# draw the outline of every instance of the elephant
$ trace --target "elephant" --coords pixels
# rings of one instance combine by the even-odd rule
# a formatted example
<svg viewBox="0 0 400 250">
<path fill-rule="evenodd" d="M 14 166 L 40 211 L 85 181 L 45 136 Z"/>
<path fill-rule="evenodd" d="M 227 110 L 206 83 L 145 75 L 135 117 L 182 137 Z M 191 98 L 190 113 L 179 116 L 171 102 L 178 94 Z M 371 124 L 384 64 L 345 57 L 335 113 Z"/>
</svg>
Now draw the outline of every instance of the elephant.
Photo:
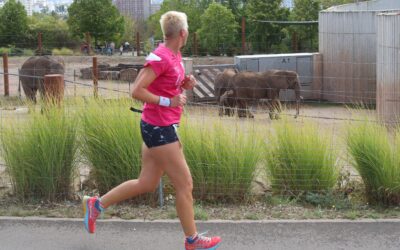
<svg viewBox="0 0 400 250">
<path fill-rule="evenodd" d="M 234 115 L 234 108 L 233 110 L 234 105 L 233 98 L 229 98 L 228 96 L 224 97 L 221 96 L 229 89 L 229 83 L 231 79 L 234 75 L 238 73 L 237 69 L 229 68 L 225 68 L 224 71 L 218 74 L 217 75 L 215 79 L 214 86 L 215 95 L 216 101 L 219 107 L 219 116 L 223 116 L 224 114 L 230 116 Z"/>
<path fill-rule="evenodd" d="M 264 72 L 258 72 L 246 71 L 237 73 L 236 75 L 232 77 L 227 91 L 222 95 L 221 100 L 223 102 L 230 97 L 234 99 L 235 104 L 238 108 L 238 117 L 247 117 L 252 118 L 254 117 L 248 109 L 249 106 L 260 99 L 268 99 L 269 114 L 271 119 L 278 119 L 279 115 L 275 113 L 281 113 L 281 104 L 279 98 L 279 93 L 281 89 L 294 89 L 296 97 L 296 118 L 299 114 L 300 92 L 300 82 L 297 73 L 293 71 L 279 70 L 269 70 Z"/>
<path fill-rule="evenodd" d="M 50 74 L 61 74 L 63 75 L 65 71 L 64 66 L 64 61 L 60 58 L 53 58 L 49 56 L 35 56 L 31 57 L 24 62 L 20 70 L 20 80 L 25 94 L 27 98 L 36 103 L 36 96 L 38 89 L 42 97 L 45 95 L 44 82 L 44 76 Z"/>
<path fill-rule="evenodd" d="M 268 81 L 268 85 L 273 91 L 272 96 L 273 100 L 277 103 L 278 112 L 281 112 L 280 108 L 281 106 L 279 98 L 280 90 L 283 89 L 292 89 L 295 91 L 296 109 L 296 113 L 295 118 L 297 118 L 299 114 L 300 102 L 302 98 L 300 94 L 300 89 L 301 89 L 299 77 L 297 72 L 288 70 L 270 70 L 263 73 L 265 77 Z"/>
</svg>

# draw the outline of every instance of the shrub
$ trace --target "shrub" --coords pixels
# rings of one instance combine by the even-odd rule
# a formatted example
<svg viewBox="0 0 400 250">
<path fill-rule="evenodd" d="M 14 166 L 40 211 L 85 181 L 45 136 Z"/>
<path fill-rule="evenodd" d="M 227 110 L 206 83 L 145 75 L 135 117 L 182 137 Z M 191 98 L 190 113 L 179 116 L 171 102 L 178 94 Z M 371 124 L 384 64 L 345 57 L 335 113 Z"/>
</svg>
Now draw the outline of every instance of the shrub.
<svg viewBox="0 0 400 250">
<path fill-rule="evenodd" d="M 376 123 L 366 121 L 365 123 L 350 126 L 348 131 L 347 140 L 347 147 L 353 159 L 353 165 L 362 177 L 366 190 L 366 195 L 370 203 L 379 203 L 388 205 L 400 203 L 400 129 L 395 132 L 394 144 L 390 142 L 389 133 L 385 127 Z"/>
<path fill-rule="evenodd" d="M 75 166 L 75 156 L 78 147 L 76 139 L 76 129 L 73 115 L 68 114 L 58 108 L 49 106 L 44 114 L 33 112 L 27 120 L 20 119 L 11 121 L 2 134 L 1 143 L 3 151 L 3 156 L 7 165 L 11 178 L 14 191 L 19 198 L 26 198 L 45 199 L 50 201 L 67 198 L 71 191 L 73 177 Z"/>
<path fill-rule="evenodd" d="M 239 123 L 230 127 L 224 126 L 220 120 L 207 120 L 207 122 L 192 121 L 186 120 L 179 132 L 182 137 L 185 155 L 193 177 L 194 187 L 193 194 L 196 199 L 200 199 L 204 201 L 220 201 L 235 202 L 245 200 L 250 194 L 250 189 L 254 174 L 262 153 L 262 134 L 248 123 L 241 127 Z"/>
<path fill-rule="evenodd" d="M 306 124 L 302 127 L 283 121 L 278 123 L 274 127 L 276 133 L 267 144 L 266 156 L 267 170 L 269 172 L 273 189 L 281 194 L 288 195 L 292 197 L 309 193 L 319 193 L 328 191 L 332 189 L 336 182 L 338 173 L 336 163 L 336 156 L 331 147 L 331 143 L 329 137 L 319 133 L 317 127 L 312 124 Z"/>
<path fill-rule="evenodd" d="M 33 56 L 34 54 L 33 50 L 29 49 L 24 49 L 12 47 L 7 48 L 5 47 L 0 47 L 0 55 L 3 55 L 1 54 L 6 53 L 10 56 Z"/>
<path fill-rule="evenodd" d="M 11 50 L 10 48 L 2 47 L 0 47 L 0 53 L 1 55 L 5 53 L 10 54 Z"/>
<path fill-rule="evenodd" d="M 63 47 L 64 48 L 58 49 L 56 48 L 52 50 L 52 55 L 57 56 L 63 55 L 64 56 L 69 56 L 74 55 L 74 54 L 73 50 Z"/>
<path fill-rule="evenodd" d="M 92 175 L 100 193 L 103 194 L 112 188 L 127 180 L 138 178 L 141 165 L 141 151 L 142 141 L 140 133 L 139 120 L 141 116 L 132 114 L 129 108 L 132 100 L 116 100 L 112 101 L 99 99 L 100 100 L 90 100 L 87 105 L 81 116 L 82 123 L 83 153 L 92 166 Z"/>
</svg>

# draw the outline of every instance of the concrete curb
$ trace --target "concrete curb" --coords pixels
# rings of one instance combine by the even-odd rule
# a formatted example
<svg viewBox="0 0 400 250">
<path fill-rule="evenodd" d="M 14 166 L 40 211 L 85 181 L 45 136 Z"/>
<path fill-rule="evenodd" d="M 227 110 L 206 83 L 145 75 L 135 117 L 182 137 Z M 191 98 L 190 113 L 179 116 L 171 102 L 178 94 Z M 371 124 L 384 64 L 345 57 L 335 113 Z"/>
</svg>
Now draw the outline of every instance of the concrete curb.
<svg viewBox="0 0 400 250">
<path fill-rule="evenodd" d="M 218 220 L 196 221 L 196 223 L 209 224 L 217 224 L 215 223 L 224 224 L 303 224 L 316 224 L 331 223 L 335 224 L 344 223 L 360 224 L 375 223 L 400 223 L 400 219 L 359 219 L 355 220 L 341 219 L 331 219 L 333 220 L 325 219 L 293 220 L 278 220 L 236 220 L 235 221 L 229 220 Z M 27 221 L 32 222 L 39 221 L 43 221 L 76 222 L 82 222 L 82 219 L 78 218 L 58 218 L 36 217 L 20 217 L 4 216 L 0 216 L 0 221 Z M 114 223 L 164 223 L 179 223 L 179 220 L 151 220 L 135 219 L 131 220 L 115 219 L 99 219 L 98 221 L 105 223 L 111 222 Z"/>
</svg>

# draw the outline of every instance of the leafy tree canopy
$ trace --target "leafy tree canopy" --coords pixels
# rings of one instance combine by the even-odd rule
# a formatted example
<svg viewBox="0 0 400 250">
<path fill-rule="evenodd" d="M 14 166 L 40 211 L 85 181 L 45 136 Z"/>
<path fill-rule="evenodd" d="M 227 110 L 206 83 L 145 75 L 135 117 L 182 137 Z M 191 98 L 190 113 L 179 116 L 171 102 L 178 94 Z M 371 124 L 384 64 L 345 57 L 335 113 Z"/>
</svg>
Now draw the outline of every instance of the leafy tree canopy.
<svg viewBox="0 0 400 250">
<path fill-rule="evenodd" d="M 205 48 L 208 48 L 211 53 L 219 56 L 220 52 L 224 52 L 226 48 L 234 46 L 235 41 L 237 34 L 238 25 L 235 20 L 235 17 L 230 9 L 218 3 L 212 3 L 204 13 L 201 17 L 201 28 L 199 32 L 199 35 Z"/>
<path fill-rule="evenodd" d="M 100 40 L 107 41 L 118 40 L 124 33 L 124 17 L 119 12 L 117 8 L 113 5 L 111 0 L 75 0 L 68 9 L 69 16 L 67 22 L 73 34 L 79 37 L 83 37 L 86 32 L 89 32 L 96 41 Z"/>
<path fill-rule="evenodd" d="M 27 13 L 24 6 L 19 2 L 14 1 L 16 0 L 8 0 L 5 4 L 0 10 L 0 46 L 6 46 L 10 45 L 18 47 L 24 47 L 28 45 L 20 43 L 25 40 L 23 39 L 26 37 L 26 33 L 28 29 Z"/>
<path fill-rule="evenodd" d="M 282 7 L 282 0 L 248 0 L 245 10 L 245 12 L 247 19 L 247 28 L 250 32 L 246 34 L 248 38 L 256 52 L 258 51 L 269 52 L 273 46 L 273 45 L 280 44 L 285 35 L 282 26 L 276 24 L 261 22 L 264 21 L 287 21 L 290 13 L 289 9 Z"/>
</svg>

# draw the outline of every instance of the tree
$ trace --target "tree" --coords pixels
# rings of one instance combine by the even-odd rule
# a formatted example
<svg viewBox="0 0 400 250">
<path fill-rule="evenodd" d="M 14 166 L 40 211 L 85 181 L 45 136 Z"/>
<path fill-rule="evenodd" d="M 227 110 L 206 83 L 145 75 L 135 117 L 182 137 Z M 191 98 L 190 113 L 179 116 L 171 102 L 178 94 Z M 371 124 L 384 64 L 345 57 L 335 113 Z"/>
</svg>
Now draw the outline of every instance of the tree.
<svg viewBox="0 0 400 250">
<path fill-rule="evenodd" d="M 156 39 L 163 39 L 159 21 L 162 15 L 167 12 L 173 10 L 183 12 L 188 16 L 189 33 L 196 32 L 200 27 L 201 22 L 200 21 L 200 17 L 202 13 L 203 13 L 205 9 L 203 9 L 205 4 L 204 1 L 210 1 L 208 0 L 164 0 L 159 11 L 152 15 L 149 19 L 148 26 L 151 31 L 152 35 L 154 35 Z"/>
<path fill-rule="evenodd" d="M 247 18 L 247 38 L 250 42 L 252 47 L 255 52 L 272 52 L 273 48 L 275 46 L 280 45 L 285 36 L 285 34 L 282 26 L 264 21 L 287 21 L 289 16 L 289 9 L 282 7 L 282 0 L 248 0 L 245 9 L 245 14 Z M 273 51 L 274 52 L 281 52 L 279 51 Z"/>
<path fill-rule="evenodd" d="M 37 42 L 37 37 L 39 33 L 42 33 L 42 39 L 43 47 L 49 49 L 67 47 L 71 47 L 75 46 L 77 42 L 76 39 L 73 39 L 68 27 L 67 22 L 57 15 L 53 15 L 37 13 L 34 13 L 32 16 L 28 17 L 29 23 L 29 33 L 33 43 Z"/>
<path fill-rule="evenodd" d="M 316 50 L 318 47 L 318 30 L 315 24 L 308 24 L 306 25 L 294 25 L 289 28 L 291 34 L 296 36 L 297 44 L 300 51 L 308 49 L 311 50 Z M 320 10 L 320 0 L 294 0 L 294 7 L 289 18 L 293 21 L 313 21 L 318 20 L 318 14 Z"/>
<path fill-rule="evenodd" d="M 124 30 L 125 30 L 124 34 L 121 39 L 121 42 L 128 42 L 132 45 L 135 44 L 135 38 L 136 34 L 135 24 L 134 20 L 130 17 L 125 17 L 124 20 Z"/>
<path fill-rule="evenodd" d="M 204 47 L 208 48 L 208 51 L 213 55 L 220 55 L 221 52 L 226 53 L 228 48 L 233 48 L 235 44 L 235 40 L 237 37 L 237 30 L 238 26 L 235 20 L 235 17 L 230 9 L 218 3 L 212 3 L 204 13 L 201 17 L 201 29 L 199 30 L 199 34 L 200 40 Z"/>
<path fill-rule="evenodd" d="M 200 17 L 204 10 L 204 6 L 208 6 L 212 0 L 164 0 L 159 11 L 154 14 L 149 18 L 148 23 L 148 34 L 146 34 L 146 37 L 154 36 L 155 40 L 162 40 L 163 38 L 161 29 L 159 21 L 163 13 L 173 10 L 183 12 L 187 15 L 189 28 L 189 32 L 191 36 L 188 40 L 186 45 L 183 51 L 184 54 L 190 54 L 192 47 L 193 40 L 192 39 L 193 33 L 199 29 L 201 24 Z"/>
<path fill-rule="evenodd" d="M 219 0 L 215 1 L 218 2 L 230 9 L 231 9 L 232 13 L 238 18 L 240 18 L 243 14 L 243 10 L 246 5 L 247 1 L 248 0 Z"/>
<path fill-rule="evenodd" d="M 21 42 L 25 40 L 28 28 L 27 15 L 25 8 L 21 3 L 14 0 L 9 0 L 0 10 L 0 46 L 8 46 L 10 45 L 18 47 L 24 47 L 28 45 Z"/>
<path fill-rule="evenodd" d="M 73 34 L 74 35 L 82 38 L 86 32 L 89 32 L 96 43 L 100 40 L 104 41 L 119 40 L 124 32 L 124 17 L 120 15 L 118 9 L 113 5 L 111 0 L 75 0 L 68 9 L 69 16 L 67 22 Z"/>
</svg>

